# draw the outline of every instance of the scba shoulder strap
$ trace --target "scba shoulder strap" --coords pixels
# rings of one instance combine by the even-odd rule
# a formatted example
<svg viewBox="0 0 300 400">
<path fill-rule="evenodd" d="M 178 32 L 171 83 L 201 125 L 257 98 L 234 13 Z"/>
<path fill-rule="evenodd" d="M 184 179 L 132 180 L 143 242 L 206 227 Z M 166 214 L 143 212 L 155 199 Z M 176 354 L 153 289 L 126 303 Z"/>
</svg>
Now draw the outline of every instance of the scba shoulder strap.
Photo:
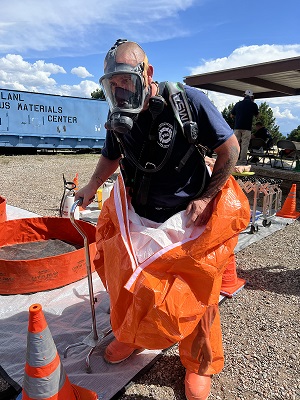
<svg viewBox="0 0 300 400">
<path fill-rule="evenodd" d="M 199 140 L 199 130 L 193 110 L 182 83 L 165 82 L 161 83 L 166 87 L 167 91 L 168 100 L 172 107 L 176 118 L 182 129 L 184 135 L 187 139 L 190 144 L 194 144 L 200 154 L 201 154 L 204 158 L 208 150 L 208 148 L 202 145 Z"/>
<path fill-rule="evenodd" d="M 182 129 L 185 136 L 190 144 L 195 144 L 198 140 L 198 126 L 196 121 L 194 121 L 191 108 L 186 93 L 182 84 L 178 82 L 176 83 L 169 82 L 165 82 L 169 97 L 169 101 L 173 109 L 176 118 Z"/>
<path fill-rule="evenodd" d="M 188 160 L 196 149 L 199 154 L 199 160 L 203 167 L 205 172 L 207 172 L 205 162 L 205 158 L 208 149 L 199 142 L 199 132 L 198 125 L 193 114 L 191 106 L 183 85 L 180 83 L 164 82 L 165 86 L 168 92 L 169 100 L 174 112 L 175 117 L 182 128 L 183 133 L 187 140 L 191 145 L 184 156 L 176 167 L 175 169 L 178 173 L 183 168 Z M 207 179 L 207 173 L 204 173 L 202 183 L 196 196 L 197 197 L 201 194 L 205 186 Z"/>
<path fill-rule="evenodd" d="M 204 160 L 208 149 L 199 142 L 199 131 L 197 122 L 190 103 L 185 90 L 183 84 L 179 83 L 167 82 L 163 82 L 159 85 L 160 89 L 160 93 L 164 93 L 164 89 L 166 89 L 166 95 L 173 109 L 174 114 L 177 121 L 181 127 L 183 133 L 187 140 L 191 145 L 184 157 L 180 161 L 177 167 L 175 168 L 178 173 L 186 163 L 194 151 L 195 149 L 199 153 L 201 162 L 205 164 Z"/>
</svg>

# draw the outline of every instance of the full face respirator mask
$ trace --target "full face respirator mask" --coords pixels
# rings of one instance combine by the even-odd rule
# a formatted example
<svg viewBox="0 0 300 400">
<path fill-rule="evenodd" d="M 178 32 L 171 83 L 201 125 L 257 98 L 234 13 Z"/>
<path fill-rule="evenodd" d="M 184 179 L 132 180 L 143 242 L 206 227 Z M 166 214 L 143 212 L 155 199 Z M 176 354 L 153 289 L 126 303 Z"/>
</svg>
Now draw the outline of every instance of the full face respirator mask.
<svg viewBox="0 0 300 400">
<path fill-rule="evenodd" d="M 109 118 L 106 124 L 106 129 L 114 131 L 121 134 L 126 133 L 132 129 L 134 121 L 142 110 L 146 99 L 150 94 L 150 87 L 146 88 L 143 75 L 145 68 L 148 64 L 146 55 L 144 61 L 134 66 L 116 62 L 116 55 L 118 47 L 128 40 L 119 39 L 106 55 L 105 62 L 104 74 L 99 81 L 102 87 L 109 106 Z"/>
</svg>

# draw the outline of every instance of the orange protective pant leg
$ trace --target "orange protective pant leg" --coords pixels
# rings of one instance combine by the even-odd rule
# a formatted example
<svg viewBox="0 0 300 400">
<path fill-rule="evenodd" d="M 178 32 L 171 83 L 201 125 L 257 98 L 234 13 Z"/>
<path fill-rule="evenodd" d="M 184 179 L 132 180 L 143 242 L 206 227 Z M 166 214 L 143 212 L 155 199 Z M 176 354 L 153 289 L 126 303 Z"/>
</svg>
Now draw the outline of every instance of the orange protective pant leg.
<svg viewBox="0 0 300 400">
<path fill-rule="evenodd" d="M 201 330 L 197 328 L 187 337 L 179 343 L 179 351 L 181 362 L 185 368 L 196 373 L 210 375 L 218 373 L 223 369 L 224 363 L 224 356 L 222 342 L 222 337 L 220 317 L 218 306 L 216 306 L 216 311 L 215 316 L 210 329 L 208 337 L 204 337 Z"/>
<path fill-rule="evenodd" d="M 193 332 L 179 343 L 179 352 L 181 361 L 185 368 L 201 375 L 210 375 L 218 373 L 223 369 L 224 363 L 224 355 L 222 343 L 222 336 L 220 316 L 218 304 L 220 291 L 222 282 L 222 276 L 226 266 L 219 270 L 219 276 L 215 280 L 213 289 L 211 295 L 211 301 L 205 313 L 202 317 L 199 323 Z"/>
</svg>

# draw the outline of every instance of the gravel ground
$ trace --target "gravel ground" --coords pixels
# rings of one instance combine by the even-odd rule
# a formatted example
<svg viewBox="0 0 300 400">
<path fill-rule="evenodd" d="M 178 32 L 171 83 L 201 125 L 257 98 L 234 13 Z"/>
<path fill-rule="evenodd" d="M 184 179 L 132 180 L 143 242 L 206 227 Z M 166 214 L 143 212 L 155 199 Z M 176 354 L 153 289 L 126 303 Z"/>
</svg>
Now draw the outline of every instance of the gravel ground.
<svg viewBox="0 0 300 400">
<path fill-rule="evenodd" d="M 226 359 L 225 368 L 221 373 L 213 378 L 211 395 L 208 399 L 229 400 L 251 400 L 256 399 L 271 400 L 279 400 L 283 399 L 300 400 L 300 386 L 299 343 L 300 339 L 299 310 L 300 281 L 299 277 L 300 235 L 300 222 L 296 221 L 281 230 L 239 252 L 236 257 L 238 276 L 247 280 L 248 284 L 236 297 L 227 300 L 220 306 L 223 332 L 223 339 Z M 29 210 L 44 216 L 58 216 L 60 200 L 63 192 L 63 173 L 67 180 L 72 180 L 78 171 L 79 177 L 79 187 L 83 186 L 88 180 L 97 162 L 99 155 L 84 155 L 58 154 L 56 155 L 0 156 L 0 195 L 6 198 L 8 204 Z M 125 392 L 119 399 L 126 400 L 145 400 L 149 399 L 170 400 L 184 400 L 184 370 L 178 356 L 177 345 L 163 354 L 148 371 L 142 374 Z M 297 197 L 297 211 L 300 202 Z M 284 202 L 287 193 L 283 195 Z"/>
</svg>

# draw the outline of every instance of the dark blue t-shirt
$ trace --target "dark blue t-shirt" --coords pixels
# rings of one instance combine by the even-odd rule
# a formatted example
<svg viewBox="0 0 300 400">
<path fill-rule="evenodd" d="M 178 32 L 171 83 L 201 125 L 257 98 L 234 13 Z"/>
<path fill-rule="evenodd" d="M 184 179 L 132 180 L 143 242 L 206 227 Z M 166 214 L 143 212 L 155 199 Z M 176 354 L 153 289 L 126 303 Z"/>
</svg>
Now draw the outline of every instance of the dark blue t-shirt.
<svg viewBox="0 0 300 400">
<path fill-rule="evenodd" d="M 235 104 L 231 112 L 231 114 L 235 116 L 234 127 L 234 129 L 248 130 L 251 131 L 252 129 L 252 125 L 253 117 L 258 115 L 259 112 L 257 104 L 255 103 L 247 96 L 241 101 Z"/>
<path fill-rule="evenodd" d="M 160 207 L 165 208 L 180 207 L 184 209 L 190 200 L 200 193 L 203 176 L 207 176 L 207 170 L 203 161 L 194 146 L 192 154 L 188 157 L 183 167 L 178 169 L 179 165 L 191 147 L 175 119 L 172 107 L 169 103 L 153 122 L 151 114 L 148 110 L 140 113 L 130 132 L 119 136 L 125 153 L 125 160 L 124 165 L 125 173 L 136 186 L 142 178 L 143 172 L 137 171 L 131 159 L 136 159 L 143 167 L 152 162 L 156 167 L 163 166 L 159 171 L 152 174 L 147 174 L 150 178 L 150 182 L 147 188 L 147 203 L 153 207 Z M 185 86 L 186 93 L 189 99 L 193 113 L 199 129 L 199 142 L 208 148 L 214 150 L 228 139 L 234 133 L 222 116 L 204 93 L 193 87 Z M 108 131 L 102 152 L 103 156 L 113 160 L 119 158 L 121 154 L 119 143 L 112 131 Z M 150 131 L 155 138 L 150 151 L 148 138 Z M 164 161 L 170 146 L 172 146 L 171 156 L 164 165 Z M 133 191 L 133 205 L 135 201 L 135 191 Z M 209 183 L 206 178 L 206 185 Z"/>
</svg>

